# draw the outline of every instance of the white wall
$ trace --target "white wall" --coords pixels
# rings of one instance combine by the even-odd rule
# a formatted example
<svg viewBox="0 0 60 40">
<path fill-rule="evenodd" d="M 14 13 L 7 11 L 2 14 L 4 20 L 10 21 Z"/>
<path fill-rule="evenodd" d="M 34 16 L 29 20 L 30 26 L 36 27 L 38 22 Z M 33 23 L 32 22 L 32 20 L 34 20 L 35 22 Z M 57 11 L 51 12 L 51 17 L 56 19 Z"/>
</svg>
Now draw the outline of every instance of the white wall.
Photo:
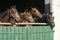
<svg viewBox="0 0 60 40">
<path fill-rule="evenodd" d="M 52 0 L 52 6 L 53 14 L 55 17 L 55 26 L 54 30 L 55 30 L 54 36 L 54 40 L 60 40 L 60 0 Z"/>
</svg>

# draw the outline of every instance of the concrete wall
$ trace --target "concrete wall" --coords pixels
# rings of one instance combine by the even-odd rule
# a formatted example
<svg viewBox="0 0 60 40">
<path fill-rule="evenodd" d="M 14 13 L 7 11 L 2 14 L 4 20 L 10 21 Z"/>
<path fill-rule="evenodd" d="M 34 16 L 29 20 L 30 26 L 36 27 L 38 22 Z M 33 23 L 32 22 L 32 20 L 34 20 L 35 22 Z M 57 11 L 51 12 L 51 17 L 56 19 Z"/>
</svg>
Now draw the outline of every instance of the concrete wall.
<svg viewBox="0 0 60 40">
<path fill-rule="evenodd" d="M 60 0 L 52 0 L 52 4 L 53 14 L 55 17 L 55 21 L 54 19 L 55 23 L 55 27 L 54 29 L 55 31 L 54 36 L 54 40 L 60 40 Z"/>
</svg>

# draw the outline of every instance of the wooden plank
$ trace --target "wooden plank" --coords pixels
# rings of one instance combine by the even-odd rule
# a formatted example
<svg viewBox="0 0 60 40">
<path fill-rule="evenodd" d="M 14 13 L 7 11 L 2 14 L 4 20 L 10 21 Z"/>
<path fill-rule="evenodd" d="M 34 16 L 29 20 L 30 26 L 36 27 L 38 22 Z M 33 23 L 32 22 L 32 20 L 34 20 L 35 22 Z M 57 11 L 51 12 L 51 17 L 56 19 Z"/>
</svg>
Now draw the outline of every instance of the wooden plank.
<svg viewBox="0 0 60 40">
<path fill-rule="evenodd" d="M 13 25 L 28 25 L 26 24 L 31 25 L 47 25 L 47 23 L 16 23 Z M 0 23 L 0 25 L 12 25 L 12 23 Z"/>
</svg>

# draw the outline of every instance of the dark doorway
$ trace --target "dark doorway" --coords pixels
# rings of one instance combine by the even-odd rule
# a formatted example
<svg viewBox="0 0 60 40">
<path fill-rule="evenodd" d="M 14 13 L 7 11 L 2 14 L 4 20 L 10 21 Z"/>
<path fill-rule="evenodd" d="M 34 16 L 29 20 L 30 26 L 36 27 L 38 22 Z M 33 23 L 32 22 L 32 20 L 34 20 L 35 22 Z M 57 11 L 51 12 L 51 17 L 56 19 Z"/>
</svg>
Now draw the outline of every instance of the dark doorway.
<svg viewBox="0 0 60 40">
<path fill-rule="evenodd" d="M 19 12 L 30 7 L 34 6 L 38 8 L 40 12 L 44 13 L 45 11 L 45 3 L 44 2 L 46 1 L 42 0 L 0 0 L 0 12 L 3 12 L 4 11 L 12 5 L 16 5 L 17 8 Z"/>
</svg>

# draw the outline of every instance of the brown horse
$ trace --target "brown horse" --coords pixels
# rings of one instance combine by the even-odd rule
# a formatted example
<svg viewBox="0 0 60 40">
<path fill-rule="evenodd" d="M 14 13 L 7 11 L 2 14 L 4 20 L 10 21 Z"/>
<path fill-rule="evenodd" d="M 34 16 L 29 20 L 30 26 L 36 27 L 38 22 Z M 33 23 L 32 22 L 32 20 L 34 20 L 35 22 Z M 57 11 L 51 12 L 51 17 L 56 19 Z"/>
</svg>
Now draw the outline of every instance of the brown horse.
<svg viewBox="0 0 60 40">
<path fill-rule="evenodd" d="M 17 9 L 15 7 L 11 7 L 9 14 L 10 13 L 11 22 L 12 20 L 14 21 L 15 20 L 17 22 L 21 22 L 21 19 L 19 14 L 18 13 Z M 13 18 L 14 18 L 15 19 L 13 19 Z"/>
<path fill-rule="evenodd" d="M 31 10 L 29 12 L 28 10 L 24 12 L 25 17 L 27 20 L 28 21 L 32 23 L 38 22 L 38 19 L 42 18 L 42 15 L 37 8 L 31 8 Z"/>
<path fill-rule="evenodd" d="M 24 11 L 25 12 L 20 14 L 24 15 L 20 17 L 22 17 L 22 22 L 24 23 L 28 22 L 26 23 L 34 23 L 38 21 L 37 17 L 38 18 L 42 18 L 42 14 L 37 10 L 39 9 L 33 8 L 32 7 L 30 11 L 28 11 L 28 9 Z"/>
<path fill-rule="evenodd" d="M 21 21 L 22 19 L 21 23 L 29 23 L 32 21 L 29 22 L 29 20 L 27 20 L 27 13 L 23 12 L 25 13 L 20 13 Z M 27 24 L 24 25 L 23 24 L 19 26 L 32 26 Z"/>
<path fill-rule="evenodd" d="M 42 15 L 40 11 L 39 13 L 39 10 L 37 8 L 33 7 L 32 6 L 31 11 L 32 15 L 36 17 L 42 18 Z"/>
<path fill-rule="evenodd" d="M 3 13 L 6 15 L 3 15 L 2 19 L 0 21 L 5 23 L 9 23 L 10 21 L 10 23 L 21 22 L 20 16 L 19 16 L 18 12 L 15 7 L 12 7 Z"/>
<path fill-rule="evenodd" d="M 28 22 L 33 23 L 35 22 L 31 13 L 32 12 L 24 12 L 24 14 L 25 18 Z"/>
</svg>

